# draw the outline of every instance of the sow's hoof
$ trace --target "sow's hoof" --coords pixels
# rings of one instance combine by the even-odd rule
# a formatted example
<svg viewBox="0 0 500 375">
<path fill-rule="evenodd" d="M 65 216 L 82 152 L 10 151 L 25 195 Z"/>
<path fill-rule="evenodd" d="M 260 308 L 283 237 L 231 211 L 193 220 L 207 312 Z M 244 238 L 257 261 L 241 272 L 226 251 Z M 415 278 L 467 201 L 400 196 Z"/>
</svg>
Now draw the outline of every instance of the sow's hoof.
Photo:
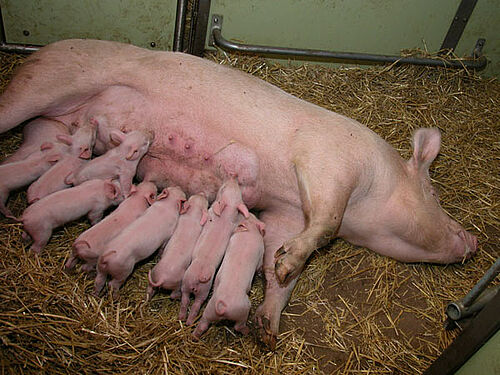
<svg viewBox="0 0 500 375">
<path fill-rule="evenodd" d="M 292 280 L 300 275 L 302 268 L 298 261 L 294 259 L 293 255 L 286 251 L 283 246 L 275 252 L 275 272 L 277 280 L 281 287 L 287 286 L 290 282 Z"/>
<path fill-rule="evenodd" d="M 266 345 L 273 351 L 275 350 L 277 341 L 277 336 L 271 331 L 270 324 L 270 320 L 265 317 L 261 317 L 262 325 L 260 328 L 260 338 L 262 342 Z"/>
</svg>

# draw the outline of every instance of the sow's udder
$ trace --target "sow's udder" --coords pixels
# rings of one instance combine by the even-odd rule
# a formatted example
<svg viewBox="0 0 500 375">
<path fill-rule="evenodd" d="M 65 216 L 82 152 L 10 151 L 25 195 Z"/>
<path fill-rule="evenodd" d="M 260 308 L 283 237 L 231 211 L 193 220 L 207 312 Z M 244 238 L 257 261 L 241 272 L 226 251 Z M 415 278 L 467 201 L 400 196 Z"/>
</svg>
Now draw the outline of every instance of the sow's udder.
<svg viewBox="0 0 500 375">
<path fill-rule="evenodd" d="M 197 143 L 191 138 L 168 132 L 160 137 L 156 137 L 149 151 L 140 162 L 137 172 L 139 179 L 154 182 L 158 187 L 163 188 L 167 186 L 179 186 L 189 195 L 204 192 L 210 202 L 214 200 L 218 189 L 229 176 L 236 175 L 241 188 L 244 202 L 251 208 L 256 206 L 260 199 L 260 193 L 258 185 L 259 159 L 254 151 L 243 145 L 233 141 L 229 141 L 225 143 L 210 145 L 210 141 Z"/>
</svg>

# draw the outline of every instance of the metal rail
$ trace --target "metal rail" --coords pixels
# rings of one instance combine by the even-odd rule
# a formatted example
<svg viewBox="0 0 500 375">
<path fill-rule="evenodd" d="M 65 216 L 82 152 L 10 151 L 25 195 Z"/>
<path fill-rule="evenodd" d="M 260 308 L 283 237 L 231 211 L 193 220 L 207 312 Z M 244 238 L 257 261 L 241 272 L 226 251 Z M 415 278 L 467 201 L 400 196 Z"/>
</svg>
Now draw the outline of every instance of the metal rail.
<svg viewBox="0 0 500 375">
<path fill-rule="evenodd" d="M 407 57 L 360 53 L 330 51 L 310 49 L 302 49 L 281 47 L 254 45 L 233 42 L 226 39 L 222 36 L 222 26 L 223 16 L 214 14 L 212 17 L 212 22 L 210 30 L 210 39 L 209 44 L 220 47 L 224 50 L 234 52 L 249 53 L 268 56 L 304 57 L 335 61 L 346 61 L 376 63 L 421 65 L 438 67 L 467 68 L 479 70 L 483 69 L 487 66 L 487 61 L 485 57 L 481 55 L 481 50 L 484 43 L 484 39 L 478 40 L 471 59 L 448 59 L 441 57 L 434 59 L 429 58 Z"/>
<path fill-rule="evenodd" d="M 186 0 L 177 0 L 177 8 L 175 25 L 174 32 L 173 51 L 183 51 L 184 39 L 184 34 L 186 21 L 186 17 L 188 1 Z"/>
</svg>

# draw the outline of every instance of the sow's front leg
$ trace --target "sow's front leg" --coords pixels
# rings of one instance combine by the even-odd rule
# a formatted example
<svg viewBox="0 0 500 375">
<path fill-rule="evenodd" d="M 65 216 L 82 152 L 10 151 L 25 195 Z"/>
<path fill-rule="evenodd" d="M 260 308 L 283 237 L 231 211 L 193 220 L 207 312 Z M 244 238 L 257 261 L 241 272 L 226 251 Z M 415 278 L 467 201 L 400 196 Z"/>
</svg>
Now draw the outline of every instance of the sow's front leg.
<svg viewBox="0 0 500 375">
<path fill-rule="evenodd" d="M 340 165 L 334 165 L 334 159 L 325 156 L 329 153 L 319 147 L 312 149 L 305 146 L 298 149 L 297 156 L 293 161 L 296 174 L 305 222 L 305 229 L 296 236 L 285 242 L 275 255 L 276 262 L 275 269 L 277 280 L 282 286 L 286 286 L 301 273 L 306 261 L 313 251 L 325 245 L 332 239 L 336 237 L 350 196 L 357 179 L 356 172 L 349 168 L 344 168 Z"/>
<path fill-rule="evenodd" d="M 255 315 L 255 319 L 260 329 L 261 340 L 273 350 L 275 349 L 279 328 L 281 313 L 288 303 L 291 293 L 295 286 L 297 278 L 293 279 L 288 285 L 284 287 L 280 286 L 276 278 L 275 269 L 275 253 L 283 244 L 302 231 L 304 227 L 304 222 L 302 213 L 300 209 L 285 208 L 266 210 L 259 215 L 259 219 L 265 223 L 266 227 L 266 233 L 264 238 L 265 248 L 263 267 L 263 271 L 266 281 L 264 302 L 257 309 Z"/>
</svg>

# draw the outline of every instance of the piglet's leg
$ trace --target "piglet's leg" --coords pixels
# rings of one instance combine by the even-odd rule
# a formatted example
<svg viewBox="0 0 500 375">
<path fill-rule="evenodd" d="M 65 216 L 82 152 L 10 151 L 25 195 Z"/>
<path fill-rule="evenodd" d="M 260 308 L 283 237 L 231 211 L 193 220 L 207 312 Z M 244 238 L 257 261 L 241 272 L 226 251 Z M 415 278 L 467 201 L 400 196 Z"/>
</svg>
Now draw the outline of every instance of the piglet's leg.
<svg viewBox="0 0 500 375">
<path fill-rule="evenodd" d="M 94 296 L 98 297 L 103 289 L 106 282 L 107 276 L 107 274 L 103 272 L 99 271 L 98 267 L 97 269 L 97 273 L 95 281 Z"/>
<path fill-rule="evenodd" d="M 265 244 L 265 249 L 263 265 L 263 271 L 266 281 L 264 302 L 257 309 L 255 316 L 255 320 L 260 329 L 260 334 L 262 341 L 274 350 L 276 344 L 281 314 L 282 310 L 286 307 L 293 289 L 297 281 L 297 278 L 293 279 L 286 287 L 281 287 L 276 279 L 275 268 L 275 260 L 274 255 L 276 251 L 283 243 L 291 238 L 302 230 L 304 226 L 301 209 L 293 209 L 291 210 L 276 210 L 273 212 L 266 211 L 260 214 L 260 218 L 266 225 L 266 233 L 264 238 Z"/>
<path fill-rule="evenodd" d="M 31 222 L 24 221 L 24 229 L 31 237 L 33 241 L 31 248 L 32 251 L 39 254 L 42 250 L 47 244 L 52 234 L 52 228 L 49 223 L 43 222 Z"/>
<path fill-rule="evenodd" d="M 331 170 L 322 164 L 321 159 L 316 160 L 316 167 L 309 161 L 314 155 L 303 154 L 294 162 L 305 221 L 305 229 L 298 235 L 284 243 L 275 254 L 276 261 L 275 270 L 278 282 L 284 287 L 301 273 L 306 261 L 313 251 L 325 245 L 332 239 L 336 237 L 352 188 L 353 176 L 345 175 L 341 171 Z M 317 168 L 319 164 L 323 168 Z"/>
<path fill-rule="evenodd" d="M 193 324 L 200 310 L 203 303 L 206 299 L 209 293 L 211 285 L 211 282 L 210 282 L 206 284 L 201 284 L 200 287 L 199 293 L 195 295 L 195 299 L 190 309 L 190 310 L 186 323 L 188 326 Z"/>
<path fill-rule="evenodd" d="M 92 226 L 98 223 L 102 219 L 103 215 L 103 210 L 99 210 L 91 210 L 88 214 L 88 218 Z"/>
</svg>

